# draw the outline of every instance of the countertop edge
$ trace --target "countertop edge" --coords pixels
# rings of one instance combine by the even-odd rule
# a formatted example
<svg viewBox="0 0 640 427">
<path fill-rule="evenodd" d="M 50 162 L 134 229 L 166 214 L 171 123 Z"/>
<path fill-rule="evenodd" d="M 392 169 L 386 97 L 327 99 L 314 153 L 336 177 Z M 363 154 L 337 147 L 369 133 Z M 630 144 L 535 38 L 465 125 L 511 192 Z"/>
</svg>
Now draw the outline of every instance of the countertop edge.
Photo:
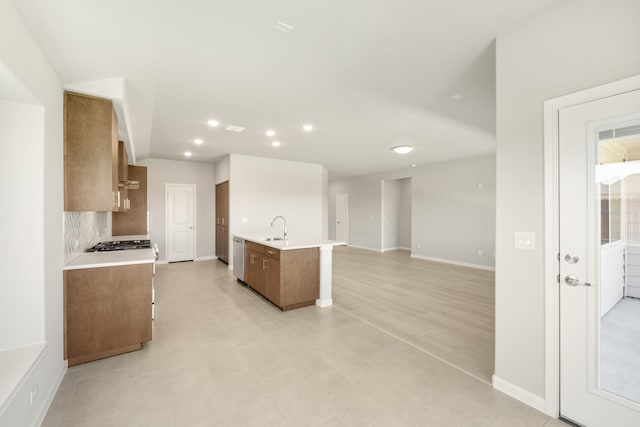
<svg viewBox="0 0 640 427">
<path fill-rule="evenodd" d="M 322 240 L 317 242 L 307 241 L 301 238 L 300 243 L 296 243 L 295 238 L 292 244 L 285 246 L 284 243 L 291 243 L 291 240 L 284 240 L 266 241 L 264 240 L 266 236 L 258 237 L 260 236 L 232 235 L 235 237 L 258 244 L 280 250 L 290 250 L 314 248 L 319 248 L 329 246 L 341 246 L 347 244 L 344 242 L 329 240 Z"/>
<path fill-rule="evenodd" d="M 63 271 L 70 270 L 97 268 L 130 265 L 152 263 L 156 260 L 153 259 L 144 259 L 140 260 L 121 261 L 98 263 L 88 264 L 68 265 L 63 267 Z"/>
</svg>

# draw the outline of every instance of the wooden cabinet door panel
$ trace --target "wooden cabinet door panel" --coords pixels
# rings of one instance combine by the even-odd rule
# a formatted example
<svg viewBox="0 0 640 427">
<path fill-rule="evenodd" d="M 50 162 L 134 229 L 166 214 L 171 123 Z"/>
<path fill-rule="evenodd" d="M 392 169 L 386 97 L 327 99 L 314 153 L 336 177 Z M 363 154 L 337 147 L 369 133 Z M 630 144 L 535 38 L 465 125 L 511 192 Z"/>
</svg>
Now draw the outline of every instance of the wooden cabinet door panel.
<svg viewBox="0 0 640 427">
<path fill-rule="evenodd" d="M 64 318 L 65 356 L 70 366 L 136 349 L 151 339 L 152 263 L 135 265 L 95 268 L 64 271 Z"/>
<path fill-rule="evenodd" d="M 115 116 L 112 101 L 89 96 L 65 92 L 64 101 L 64 211 L 112 211 L 115 199 L 113 191 L 117 191 L 117 168 L 114 176 L 114 157 L 117 158 L 117 123 L 113 123 Z"/>
<path fill-rule="evenodd" d="M 262 273 L 264 277 L 265 287 L 265 297 L 271 301 L 274 304 L 279 307 L 281 306 L 281 297 L 280 268 L 280 261 L 276 259 L 267 256 L 263 256 L 263 269 Z"/>
</svg>

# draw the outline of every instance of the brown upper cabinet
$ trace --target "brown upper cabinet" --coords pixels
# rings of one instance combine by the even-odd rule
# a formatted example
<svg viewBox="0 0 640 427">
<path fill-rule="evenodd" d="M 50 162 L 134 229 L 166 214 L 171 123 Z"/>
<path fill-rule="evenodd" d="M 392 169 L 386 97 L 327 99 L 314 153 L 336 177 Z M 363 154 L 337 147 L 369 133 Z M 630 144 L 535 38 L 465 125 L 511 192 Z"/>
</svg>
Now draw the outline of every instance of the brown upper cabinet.
<svg viewBox="0 0 640 427">
<path fill-rule="evenodd" d="M 111 100 L 69 92 L 64 93 L 64 211 L 118 211 L 124 207 L 124 198 L 118 186 L 119 145 L 118 140 L 118 122 Z"/>
<path fill-rule="evenodd" d="M 215 186 L 216 196 L 216 246 L 216 257 L 226 263 L 228 263 L 229 255 L 229 219 L 229 181 L 225 181 Z"/>
</svg>

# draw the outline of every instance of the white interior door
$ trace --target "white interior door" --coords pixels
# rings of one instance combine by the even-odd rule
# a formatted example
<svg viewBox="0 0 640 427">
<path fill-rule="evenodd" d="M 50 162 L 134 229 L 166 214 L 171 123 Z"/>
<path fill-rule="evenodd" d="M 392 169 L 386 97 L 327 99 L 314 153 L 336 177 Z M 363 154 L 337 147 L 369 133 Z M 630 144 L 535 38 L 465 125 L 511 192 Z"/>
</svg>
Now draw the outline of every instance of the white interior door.
<svg viewBox="0 0 640 427">
<path fill-rule="evenodd" d="M 640 426 L 640 301 L 625 297 L 623 290 L 628 279 L 626 252 L 640 238 L 631 231 L 640 227 L 640 206 L 630 202 L 640 196 L 640 188 L 635 190 L 633 182 L 640 171 L 640 91 L 631 91 L 622 94 L 562 109 L 559 115 L 560 270 L 560 412 L 562 417 L 589 427 L 623 427 Z"/>
<path fill-rule="evenodd" d="M 340 194 L 336 194 L 336 240 L 349 244 L 349 214 L 348 193 L 342 193 Z"/>
<path fill-rule="evenodd" d="M 183 261 L 194 260 L 194 245 L 195 215 L 195 185 L 166 184 L 166 236 L 167 258 L 167 262 Z"/>
</svg>

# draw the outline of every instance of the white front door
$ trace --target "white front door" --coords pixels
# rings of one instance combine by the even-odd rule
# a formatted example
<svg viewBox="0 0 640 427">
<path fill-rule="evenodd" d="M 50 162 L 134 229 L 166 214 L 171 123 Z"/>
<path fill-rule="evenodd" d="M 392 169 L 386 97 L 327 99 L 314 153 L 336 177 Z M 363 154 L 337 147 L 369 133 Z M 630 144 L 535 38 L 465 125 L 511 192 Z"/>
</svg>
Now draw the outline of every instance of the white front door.
<svg viewBox="0 0 640 427">
<path fill-rule="evenodd" d="M 166 184 L 166 235 L 167 257 L 167 262 L 194 260 L 194 237 L 195 215 L 195 185 Z"/>
<path fill-rule="evenodd" d="M 343 193 L 339 194 L 336 194 L 336 240 L 343 242 L 348 244 L 349 236 L 349 216 L 348 193 Z"/>
<path fill-rule="evenodd" d="M 627 252 L 640 243 L 640 164 L 640 89 L 559 110 L 559 138 L 560 312 L 560 413 L 562 417 L 589 427 L 640 427 L 640 300 L 625 297 L 624 289 L 632 280 Z"/>
</svg>

